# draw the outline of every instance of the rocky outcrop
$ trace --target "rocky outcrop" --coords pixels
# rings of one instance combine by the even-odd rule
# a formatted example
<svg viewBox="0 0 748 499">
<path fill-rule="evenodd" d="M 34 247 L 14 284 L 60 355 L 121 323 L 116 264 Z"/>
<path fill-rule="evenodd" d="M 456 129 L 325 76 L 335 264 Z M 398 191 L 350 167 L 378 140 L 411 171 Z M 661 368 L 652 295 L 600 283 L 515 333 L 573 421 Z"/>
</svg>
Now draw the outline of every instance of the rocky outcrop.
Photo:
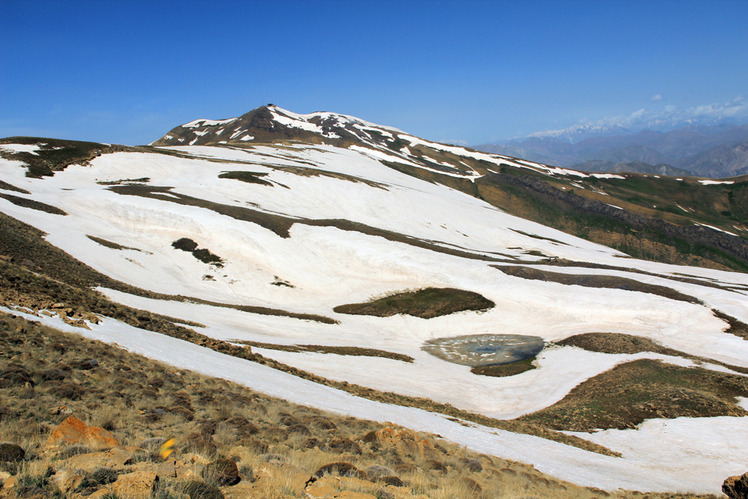
<svg viewBox="0 0 748 499">
<path fill-rule="evenodd" d="M 422 439 L 412 430 L 406 428 L 392 427 L 386 427 L 380 430 L 368 433 L 359 439 L 365 442 L 375 442 L 380 446 L 387 449 L 393 449 L 399 454 L 417 456 L 427 459 L 439 458 L 441 453 L 430 440 Z"/>
<path fill-rule="evenodd" d="M 727 478 L 722 485 L 722 491 L 731 499 L 748 499 L 748 472 L 740 476 L 732 476 Z"/>
<path fill-rule="evenodd" d="M 57 426 L 50 435 L 45 445 L 45 449 L 49 451 L 56 450 L 69 445 L 84 445 L 92 449 L 107 449 L 121 445 L 111 432 L 99 427 L 88 426 L 79 419 L 72 416 L 70 416 Z"/>
</svg>

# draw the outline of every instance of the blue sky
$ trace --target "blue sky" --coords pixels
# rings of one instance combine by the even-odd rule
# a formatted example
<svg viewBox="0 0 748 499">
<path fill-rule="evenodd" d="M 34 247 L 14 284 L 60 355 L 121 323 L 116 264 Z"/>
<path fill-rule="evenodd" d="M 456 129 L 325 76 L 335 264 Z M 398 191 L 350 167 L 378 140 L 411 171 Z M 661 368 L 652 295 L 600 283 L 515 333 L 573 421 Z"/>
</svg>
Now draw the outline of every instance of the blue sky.
<svg viewBox="0 0 748 499">
<path fill-rule="evenodd" d="M 691 114 L 729 114 L 748 122 L 748 70 L 748 1 L 556 1 L 464 1 L 458 2 L 374 1 L 200 2 L 188 1 L 8 1 L 3 2 L 0 24 L 0 136 L 31 135 L 132 144 L 149 143 L 179 124 L 199 118 L 217 119 L 237 116 L 269 102 L 302 114 L 322 110 L 349 114 L 435 140 L 478 144 L 581 123 L 632 123 L 631 115 L 687 117 Z"/>
</svg>

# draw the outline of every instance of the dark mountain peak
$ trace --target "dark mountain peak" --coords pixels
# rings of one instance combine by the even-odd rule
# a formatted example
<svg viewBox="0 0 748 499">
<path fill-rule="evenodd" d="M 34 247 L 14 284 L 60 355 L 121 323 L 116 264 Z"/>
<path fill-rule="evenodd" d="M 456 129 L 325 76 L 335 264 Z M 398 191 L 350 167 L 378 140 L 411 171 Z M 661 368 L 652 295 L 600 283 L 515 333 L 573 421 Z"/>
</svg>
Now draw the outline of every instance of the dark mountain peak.
<svg viewBox="0 0 748 499">
<path fill-rule="evenodd" d="M 286 141 L 297 141 L 338 145 L 360 142 L 380 144 L 395 141 L 393 134 L 403 133 L 396 129 L 373 124 L 351 116 L 327 112 L 319 112 L 303 115 L 286 110 L 272 104 L 268 104 L 254 109 L 239 117 L 219 120 L 199 119 L 176 127 L 152 144 L 157 146 L 227 144 L 242 145 L 253 143 L 270 143 Z"/>
</svg>

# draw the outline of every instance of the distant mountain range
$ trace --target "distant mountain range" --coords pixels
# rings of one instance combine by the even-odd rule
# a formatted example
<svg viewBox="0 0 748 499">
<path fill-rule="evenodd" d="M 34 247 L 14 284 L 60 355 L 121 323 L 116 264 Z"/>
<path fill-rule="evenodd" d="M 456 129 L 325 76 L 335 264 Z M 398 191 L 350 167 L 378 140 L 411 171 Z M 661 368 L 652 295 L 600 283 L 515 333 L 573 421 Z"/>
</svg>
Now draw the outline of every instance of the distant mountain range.
<svg viewBox="0 0 748 499">
<path fill-rule="evenodd" d="M 715 125 L 687 125 L 665 132 L 646 129 L 635 133 L 620 127 L 578 127 L 535 136 L 502 144 L 483 144 L 474 147 L 483 151 L 524 158 L 539 162 L 593 172 L 633 172 L 672 175 L 688 175 L 717 178 L 748 174 L 748 125 L 719 124 Z"/>
</svg>

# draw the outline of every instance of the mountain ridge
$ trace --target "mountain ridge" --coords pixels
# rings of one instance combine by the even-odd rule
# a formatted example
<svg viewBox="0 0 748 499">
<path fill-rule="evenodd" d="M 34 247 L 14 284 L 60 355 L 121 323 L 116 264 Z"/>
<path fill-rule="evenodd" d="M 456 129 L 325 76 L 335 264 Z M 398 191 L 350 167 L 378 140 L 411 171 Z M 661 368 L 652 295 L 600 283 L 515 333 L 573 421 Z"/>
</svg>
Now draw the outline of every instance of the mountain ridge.
<svg viewBox="0 0 748 499">
<path fill-rule="evenodd" d="M 664 164 L 692 172 L 691 175 L 720 178 L 742 175 L 748 173 L 748 161 L 744 153 L 748 139 L 748 125 L 731 125 L 723 124 L 715 126 L 684 126 L 665 132 L 644 129 L 636 133 L 630 132 L 624 134 L 587 137 L 577 141 L 560 140 L 553 136 L 535 136 L 503 144 L 483 144 L 475 147 L 480 150 L 523 157 L 537 161 L 583 170 L 586 162 L 595 161 L 615 163 L 626 162 L 639 162 L 652 165 L 647 172 L 654 173 L 658 164 Z"/>
</svg>

